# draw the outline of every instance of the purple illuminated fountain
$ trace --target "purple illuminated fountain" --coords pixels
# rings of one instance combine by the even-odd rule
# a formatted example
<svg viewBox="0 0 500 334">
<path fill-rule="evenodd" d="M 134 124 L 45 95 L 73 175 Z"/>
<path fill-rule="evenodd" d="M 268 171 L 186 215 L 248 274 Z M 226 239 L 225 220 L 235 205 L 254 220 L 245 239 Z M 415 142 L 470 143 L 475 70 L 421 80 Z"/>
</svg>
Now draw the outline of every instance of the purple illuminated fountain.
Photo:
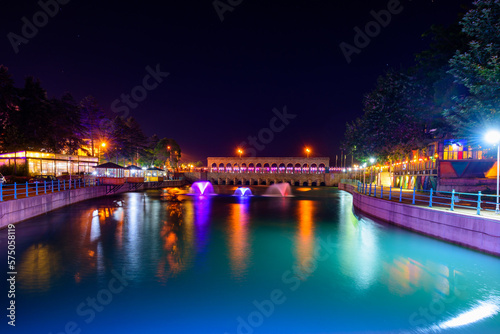
<svg viewBox="0 0 500 334">
<path fill-rule="evenodd" d="M 202 196 L 207 195 L 214 195 L 214 189 L 212 185 L 209 181 L 197 181 L 192 184 L 190 193 L 194 195 Z"/>
<path fill-rule="evenodd" d="M 264 195 L 265 196 L 282 197 L 286 197 L 293 196 L 292 194 L 291 187 L 289 183 L 281 183 L 277 184 L 274 184 L 269 187 L 266 191 Z"/>
<path fill-rule="evenodd" d="M 251 196 L 253 195 L 251 189 L 250 189 L 246 187 L 241 187 L 237 188 L 233 195 L 236 196 L 244 197 Z"/>
</svg>

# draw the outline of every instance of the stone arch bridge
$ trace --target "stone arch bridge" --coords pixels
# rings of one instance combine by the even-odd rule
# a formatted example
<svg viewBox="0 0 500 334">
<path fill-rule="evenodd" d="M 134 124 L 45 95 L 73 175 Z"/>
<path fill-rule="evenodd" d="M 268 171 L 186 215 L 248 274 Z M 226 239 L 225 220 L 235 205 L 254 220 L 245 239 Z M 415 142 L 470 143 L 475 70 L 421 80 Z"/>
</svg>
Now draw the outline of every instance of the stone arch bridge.
<svg viewBox="0 0 500 334">
<path fill-rule="evenodd" d="M 208 170 L 205 178 L 214 184 L 225 185 L 270 185 L 276 183 L 283 183 L 287 182 L 296 186 L 333 186 L 333 175 L 328 173 L 329 169 L 329 157 L 314 157 L 310 158 L 300 157 L 244 157 L 240 158 L 236 157 L 208 157 L 207 162 Z"/>
</svg>

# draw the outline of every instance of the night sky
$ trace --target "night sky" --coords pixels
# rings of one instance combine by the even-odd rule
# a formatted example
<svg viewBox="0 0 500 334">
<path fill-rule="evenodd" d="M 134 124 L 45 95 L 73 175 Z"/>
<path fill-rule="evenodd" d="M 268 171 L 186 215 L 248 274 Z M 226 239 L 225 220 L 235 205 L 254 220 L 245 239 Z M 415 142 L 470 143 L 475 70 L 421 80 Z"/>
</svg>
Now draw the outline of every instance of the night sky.
<svg viewBox="0 0 500 334">
<path fill-rule="evenodd" d="M 43 25 L 43 15 L 36 16 L 41 20 L 39 31 L 15 52 L 8 37 L 9 32 L 22 36 L 23 16 L 33 23 L 33 16 L 42 9 L 36 0 L 6 3 L 0 14 L 1 29 L 0 62 L 8 67 L 18 86 L 22 86 L 25 75 L 32 75 L 40 79 L 51 97 L 70 91 L 77 100 L 92 94 L 110 115 L 123 115 L 124 103 L 120 101 L 112 109 L 112 102 L 142 85 L 144 77 L 159 64 L 160 71 L 170 73 L 159 77 L 162 82 L 157 84 L 151 78 L 147 83 L 152 90 L 128 113 L 141 123 L 146 134 L 177 139 L 183 150 L 183 160 L 202 160 L 205 164 L 207 156 L 235 156 L 238 145 L 270 126 L 276 108 L 281 114 L 285 105 L 289 114 L 297 115 L 283 128 L 280 121 L 274 123 L 275 132 L 269 137 L 269 129 L 262 133 L 268 143 L 259 146 L 258 156 L 302 156 L 304 145 L 310 146 L 315 156 L 329 156 L 335 159 L 347 122 L 362 114 L 362 96 L 374 86 L 376 78 L 388 68 L 412 65 L 415 53 L 425 49 L 430 40 L 420 37 L 432 24 L 450 24 L 461 10 L 460 4 L 471 6 L 472 1 L 448 0 L 400 0 L 401 13 L 392 15 L 391 22 L 379 32 L 360 53 L 352 55 L 352 62 L 348 64 L 339 46 L 343 42 L 353 44 L 355 26 L 362 28 L 373 19 L 369 11 L 386 9 L 392 0 L 360 1 L 311 0 L 289 1 L 223 0 L 222 4 L 240 4 L 223 13 L 222 22 L 211 0 L 185 1 L 131 1 L 61 0 L 60 10 Z"/>
</svg>

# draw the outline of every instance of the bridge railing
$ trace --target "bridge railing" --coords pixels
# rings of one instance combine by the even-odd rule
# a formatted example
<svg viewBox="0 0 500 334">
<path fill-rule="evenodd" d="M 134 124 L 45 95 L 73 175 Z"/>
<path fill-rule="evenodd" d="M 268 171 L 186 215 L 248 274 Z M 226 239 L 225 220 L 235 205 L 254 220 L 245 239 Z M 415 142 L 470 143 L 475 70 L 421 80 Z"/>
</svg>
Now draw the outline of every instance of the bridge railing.
<svg viewBox="0 0 500 334">
<path fill-rule="evenodd" d="M 4 184 L 0 183 L 0 202 L 10 200 L 30 197 L 64 191 L 79 188 L 93 187 L 103 185 L 100 184 L 98 179 L 74 179 L 70 180 L 61 180 L 46 182 L 48 181 L 41 182 Z M 178 178 L 170 178 L 161 182 L 169 183 L 167 181 L 180 181 L 185 180 L 183 176 Z"/>
<path fill-rule="evenodd" d="M 424 205 L 430 207 L 445 207 L 450 209 L 450 211 L 454 211 L 459 208 L 462 209 L 475 210 L 477 215 L 481 215 L 481 212 L 496 212 L 497 195 L 484 194 L 480 191 L 476 193 L 464 193 L 453 190 L 451 192 L 443 191 L 438 192 L 433 189 L 427 190 L 418 190 L 415 188 L 408 190 L 402 188 L 398 188 L 379 186 L 372 184 L 365 184 L 358 182 L 356 186 L 357 192 L 365 195 L 387 200 L 402 202 L 414 205 Z"/>
<path fill-rule="evenodd" d="M 31 197 L 51 193 L 73 189 L 97 186 L 99 184 L 93 179 L 79 179 L 67 180 L 61 180 L 46 182 L 48 181 L 41 182 L 5 184 L 0 183 L 0 201 Z"/>
</svg>

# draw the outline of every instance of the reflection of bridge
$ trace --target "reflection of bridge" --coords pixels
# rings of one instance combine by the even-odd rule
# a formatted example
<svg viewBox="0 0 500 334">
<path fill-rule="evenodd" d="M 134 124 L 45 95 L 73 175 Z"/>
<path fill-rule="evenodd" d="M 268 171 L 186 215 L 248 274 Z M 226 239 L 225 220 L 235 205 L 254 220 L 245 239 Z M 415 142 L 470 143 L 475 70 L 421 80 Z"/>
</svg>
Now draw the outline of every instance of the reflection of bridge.
<svg viewBox="0 0 500 334">
<path fill-rule="evenodd" d="M 305 185 L 310 186 L 331 186 L 333 181 L 329 173 L 329 158 L 323 157 L 306 158 L 302 157 L 244 157 L 240 158 L 236 157 L 207 157 L 208 172 L 205 178 L 215 184 L 224 185 L 269 185 L 275 183 L 283 183 L 287 182 L 292 185 L 301 186 Z"/>
</svg>

